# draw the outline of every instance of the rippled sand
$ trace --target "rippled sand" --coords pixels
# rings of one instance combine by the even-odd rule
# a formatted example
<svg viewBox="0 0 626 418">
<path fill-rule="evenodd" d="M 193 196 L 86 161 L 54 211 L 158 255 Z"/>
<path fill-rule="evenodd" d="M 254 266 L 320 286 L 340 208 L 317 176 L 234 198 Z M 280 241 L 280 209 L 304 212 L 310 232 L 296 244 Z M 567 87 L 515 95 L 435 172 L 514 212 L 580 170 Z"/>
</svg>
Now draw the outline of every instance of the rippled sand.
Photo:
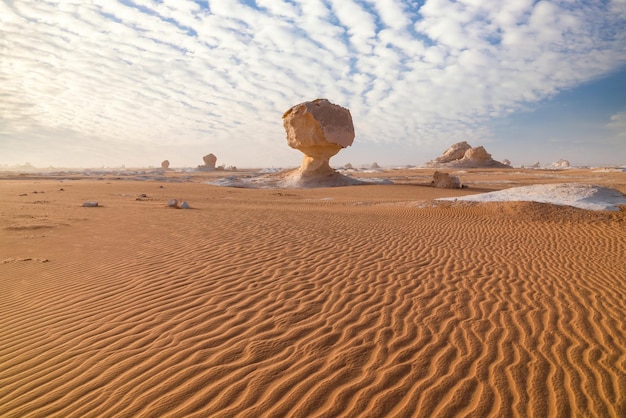
<svg viewBox="0 0 626 418">
<path fill-rule="evenodd" d="M 442 416 L 626 416 L 626 212 L 592 212 L 537 203 L 424 204 L 435 198 L 476 193 L 476 189 L 449 191 L 424 187 L 419 172 L 392 173 L 406 184 L 299 190 L 258 190 L 222 188 L 193 181 L 178 183 L 108 179 L 10 178 L 0 183 L 0 417 L 199 416 Z M 494 190 L 504 185 L 549 182 L 532 174 L 468 173 L 479 187 Z M 622 174 L 594 174 L 600 183 L 626 191 L 626 178 Z M 186 199 L 193 209 L 180 211 L 165 206 L 170 198 Z M 102 207 L 82 208 L 82 202 L 96 200 Z"/>
</svg>

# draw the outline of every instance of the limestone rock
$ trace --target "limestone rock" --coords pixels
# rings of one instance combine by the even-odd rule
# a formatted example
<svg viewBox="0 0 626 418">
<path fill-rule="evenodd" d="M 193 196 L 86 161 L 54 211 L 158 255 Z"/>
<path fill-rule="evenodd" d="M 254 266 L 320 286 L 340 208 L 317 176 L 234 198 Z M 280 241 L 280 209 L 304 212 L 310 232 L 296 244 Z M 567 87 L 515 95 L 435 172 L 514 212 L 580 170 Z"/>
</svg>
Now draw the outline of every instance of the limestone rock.
<svg viewBox="0 0 626 418">
<path fill-rule="evenodd" d="M 216 169 L 216 166 L 217 158 L 214 154 L 210 153 L 211 154 L 208 154 L 203 157 L 204 165 L 200 165 L 196 168 L 201 171 L 212 171 Z"/>
<path fill-rule="evenodd" d="M 437 188 L 441 188 L 452 189 L 462 188 L 461 182 L 458 177 L 452 176 L 447 173 L 435 171 L 433 178 L 432 185 Z"/>
<path fill-rule="evenodd" d="M 170 163 L 168 160 L 164 160 L 161 164 L 161 168 L 165 170 L 169 169 Z"/>
<path fill-rule="evenodd" d="M 350 146 L 353 142 L 355 135 L 352 119 L 349 110 L 337 105 L 333 104 L 326 99 L 317 99 L 312 101 L 302 103 L 294 106 L 285 112 L 283 116 L 283 125 L 286 131 L 288 146 L 299 150 L 305 155 L 300 168 L 303 174 L 307 173 L 311 174 L 315 173 L 326 174 L 333 172 L 328 160 L 342 149 Z"/>
<path fill-rule="evenodd" d="M 511 166 L 511 164 L 510 160 L 506 159 L 505 158 L 502 162 L 502 164 L 509 166 Z"/>
<path fill-rule="evenodd" d="M 172 200 L 168 201 L 167 206 L 171 208 L 177 208 L 178 206 L 178 200 L 176 199 L 170 199 Z"/>
<path fill-rule="evenodd" d="M 438 164 L 443 164 L 453 162 L 461 159 L 465 156 L 466 152 L 472 148 L 466 141 L 465 141 L 454 144 L 446 150 L 442 156 L 435 159 L 434 162 Z"/>
<path fill-rule="evenodd" d="M 476 168 L 510 168 L 510 165 L 507 165 L 493 159 L 483 146 L 474 148 L 464 141 L 453 145 L 445 151 L 443 155 L 427 163 L 427 166 L 435 167 Z"/>
<path fill-rule="evenodd" d="M 570 167 L 570 162 L 566 160 L 562 159 L 559 160 L 551 164 L 551 168 L 559 169 L 568 168 Z"/>
</svg>

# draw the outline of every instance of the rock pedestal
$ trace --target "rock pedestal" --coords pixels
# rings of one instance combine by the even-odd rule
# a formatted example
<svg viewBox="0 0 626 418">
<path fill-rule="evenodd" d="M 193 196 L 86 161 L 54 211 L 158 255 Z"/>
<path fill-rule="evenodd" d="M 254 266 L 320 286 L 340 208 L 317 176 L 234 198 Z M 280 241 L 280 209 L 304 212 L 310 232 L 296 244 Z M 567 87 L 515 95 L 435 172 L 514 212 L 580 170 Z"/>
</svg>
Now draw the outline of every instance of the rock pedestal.
<svg viewBox="0 0 626 418">
<path fill-rule="evenodd" d="M 329 166 L 329 159 L 342 149 L 350 146 L 353 142 L 355 135 L 352 119 L 349 110 L 334 104 L 325 99 L 318 99 L 302 103 L 294 106 L 285 112 L 282 118 L 284 127 L 286 131 L 288 146 L 299 150 L 305 155 L 299 170 L 301 175 L 306 176 L 328 175 L 336 172 Z"/>
<path fill-rule="evenodd" d="M 201 171 L 212 171 L 216 169 L 216 166 L 217 158 L 214 154 L 210 153 L 211 154 L 208 154 L 203 157 L 204 165 L 200 165 L 196 168 Z"/>
</svg>

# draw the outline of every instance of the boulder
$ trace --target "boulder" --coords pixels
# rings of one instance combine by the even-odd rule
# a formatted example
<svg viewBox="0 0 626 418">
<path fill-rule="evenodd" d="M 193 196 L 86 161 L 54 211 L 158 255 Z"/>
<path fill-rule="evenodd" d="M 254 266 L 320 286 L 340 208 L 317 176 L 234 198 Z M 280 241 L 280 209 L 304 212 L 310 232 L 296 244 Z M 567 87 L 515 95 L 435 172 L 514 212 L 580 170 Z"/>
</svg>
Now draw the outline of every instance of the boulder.
<svg viewBox="0 0 626 418">
<path fill-rule="evenodd" d="M 165 170 L 169 169 L 170 163 L 168 160 L 164 160 L 161 164 L 161 168 Z"/>
<path fill-rule="evenodd" d="M 441 188 L 452 189 L 462 188 L 461 182 L 458 177 L 452 176 L 447 173 L 435 171 L 433 178 L 432 185 L 437 188 Z"/>
</svg>

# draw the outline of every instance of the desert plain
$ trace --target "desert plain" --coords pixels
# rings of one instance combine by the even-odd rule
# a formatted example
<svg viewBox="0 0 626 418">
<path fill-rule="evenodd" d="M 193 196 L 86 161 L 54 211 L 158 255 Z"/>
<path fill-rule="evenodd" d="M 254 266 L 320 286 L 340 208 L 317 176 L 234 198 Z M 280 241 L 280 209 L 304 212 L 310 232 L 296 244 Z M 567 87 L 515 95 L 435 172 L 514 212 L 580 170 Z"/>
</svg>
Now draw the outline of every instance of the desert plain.
<svg viewBox="0 0 626 418">
<path fill-rule="evenodd" d="M 232 188 L 208 184 L 224 173 L 166 173 L 158 176 L 64 173 L 49 175 L 3 173 L 0 178 L 0 417 L 386 417 L 515 417 L 626 416 L 626 205 L 615 211 L 592 211 L 537 202 L 433 203 L 439 197 L 457 197 L 521 185 L 578 182 L 602 185 L 626 193 L 626 173 L 622 170 L 465 170 L 458 174 L 468 189 L 438 189 L 428 186 L 434 170 L 394 170 L 353 175 L 386 179 L 395 183 L 306 189 Z M 189 202 L 191 209 L 172 209 L 166 203 L 173 198 Z M 98 201 L 98 207 L 81 207 L 87 201 Z"/>
</svg>

